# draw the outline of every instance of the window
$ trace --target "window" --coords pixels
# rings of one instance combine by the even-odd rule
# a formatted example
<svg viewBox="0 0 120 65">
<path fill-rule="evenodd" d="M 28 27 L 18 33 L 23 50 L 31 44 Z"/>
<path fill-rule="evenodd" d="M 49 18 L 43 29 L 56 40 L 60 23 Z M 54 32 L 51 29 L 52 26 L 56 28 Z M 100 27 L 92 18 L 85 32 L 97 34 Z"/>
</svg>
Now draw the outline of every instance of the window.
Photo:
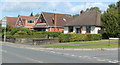
<svg viewBox="0 0 120 65">
<path fill-rule="evenodd" d="M 80 33 L 80 28 L 76 28 L 76 33 Z"/>
<path fill-rule="evenodd" d="M 44 18 L 42 18 L 41 17 L 40 22 L 43 22 L 44 20 Z"/>
<path fill-rule="evenodd" d="M 34 23 L 34 21 L 33 20 L 29 20 L 28 23 Z"/>
<path fill-rule="evenodd" d="M 73 26 L 70 26 L 69 28 L 69 32 L 73 32 Z"/>
<path fill-rule="evenodd" d="M 91 29 L 91 26 L 86 26 L 86 32 L 89 33 L 90 33 Z"/>
<path fill-rule="evenodd" d="M 64 17 L 63 20 L 64 21 L 66 22 L 66 19 Z"/>
<path fill-rule="evenodd" d="M 42 22 L 41 18 L 40 21 L 41 22 Z"/>
</svg>

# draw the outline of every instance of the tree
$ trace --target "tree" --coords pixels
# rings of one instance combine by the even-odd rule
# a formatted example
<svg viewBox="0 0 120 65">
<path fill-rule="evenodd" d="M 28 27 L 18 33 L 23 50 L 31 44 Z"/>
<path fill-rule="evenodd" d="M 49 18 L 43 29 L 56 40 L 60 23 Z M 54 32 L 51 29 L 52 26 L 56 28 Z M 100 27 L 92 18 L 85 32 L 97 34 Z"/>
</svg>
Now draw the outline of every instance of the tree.
<svg viewBox="0 0 120 65">
<path fill-rule="evenodd" d="M 35 17 L 39 17 L 40 14 L 39 13 L 35 15 Z"/>
<path fill-rule="evenodd" d="M 92 8 L 87 8 L 86 11 L 88 12 L 92 11 L 96 11 L 101 13 L 101 10 L 97 7 L 90 7 Z"/>
<path fill-rule="evenodd" d="M 73 18 L 77 17 L 78 15 L 79 17 L 79 14 L 75 14 L 74 16 L 73 14 Z"/>
<path fill-rule="evenodd" d="M 30 16 L 34 16 L 32 11 L 30 15 Z"/>
<path fill-rule="evenodd" d="M 107 33 L 108 37 L 119 37 L 119 34 L 118 36 L 120 29 L 120 21 L 118 16 L 120 16 L 119 12 L 118 14 L 118 10 L 119 8 L 117 2 L 116 4 L 112 4 L 108 5 L 110 7 L 101 15 L 102 25 L 105 29 L 105 33 Z M 119 2 L 120 2 L 120 1 L 119 0 Z"/>
</svg>

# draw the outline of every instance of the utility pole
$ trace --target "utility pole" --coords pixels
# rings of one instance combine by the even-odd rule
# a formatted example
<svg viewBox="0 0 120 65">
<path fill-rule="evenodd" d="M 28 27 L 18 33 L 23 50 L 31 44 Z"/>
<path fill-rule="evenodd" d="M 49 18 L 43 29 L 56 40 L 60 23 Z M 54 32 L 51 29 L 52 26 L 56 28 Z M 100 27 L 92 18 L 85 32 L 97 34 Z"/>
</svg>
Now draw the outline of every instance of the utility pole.
<svg viewBox="0 0 120 65">
<path fill-rule="evenodd" d="M 2 26 L 4 29 L 4 42 L 6 42 L 6 29 L 7 23 L 6 18 L 5 16 L 2 20 Z"/>
</svg>

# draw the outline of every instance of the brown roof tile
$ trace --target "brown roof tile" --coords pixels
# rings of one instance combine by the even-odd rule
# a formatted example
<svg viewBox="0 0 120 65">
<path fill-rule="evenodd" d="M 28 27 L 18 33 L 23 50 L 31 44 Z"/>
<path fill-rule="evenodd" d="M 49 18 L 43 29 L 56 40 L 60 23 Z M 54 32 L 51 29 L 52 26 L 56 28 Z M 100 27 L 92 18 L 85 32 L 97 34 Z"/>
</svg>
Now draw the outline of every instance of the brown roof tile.
<svg viewBox="0 0 120 65">
<path fill-rule="evenodd" d="M 36 20 L 36 17 L 34 16 L 20 16 L 20 18 L 25 19 Z"/>
<path fill-rule="evenodd" d="M 84 13 L 80 14 L 81 15 L 75 18 L 71 21 L 66 24 L 66 26 L 80 25 L 92 25 L 101 26 L 100 13 L 96 12 L 82 12 Z"/>
<path fill-rule="evenodd" d="M 15 25 L 18 19 L 18 17 L 6 17 L 7 23 L 9 26 L 15 27 Z"/>
<path fill-rule="evenodd" d="M 56 18 L 57 16 L 56 20 L 57 18 L 56 25 L 57 26 L 63 26 L 68 22 L 74 18 L 70 15 L 66 14 L 60 14 L 56 13 Z M 54 17 L 54 13 L 42 12 L 42 13 L 46 20 L 49 26 L 54 26 L 53 21 Z"/>
</svg>

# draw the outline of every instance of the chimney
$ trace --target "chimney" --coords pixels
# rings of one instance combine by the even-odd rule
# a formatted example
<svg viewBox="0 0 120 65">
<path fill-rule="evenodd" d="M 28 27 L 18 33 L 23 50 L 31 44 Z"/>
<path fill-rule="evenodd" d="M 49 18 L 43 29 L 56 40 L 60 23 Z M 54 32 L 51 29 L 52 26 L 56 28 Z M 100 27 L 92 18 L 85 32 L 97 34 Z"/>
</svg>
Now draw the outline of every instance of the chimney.
<svg viewBox="0 0 120 65">
<path fill-rule="evenodd" d="M 81 9 L 80 14 L 84 13 L 83 9 L 82 11 Z"/>
<path fill-rule="evenodd" d="M 56 31 L 56 27 L 57 17 L 56 13 L 54 13 L 54 27 L 55 25 L 54 31 Z"/>
</svg>

